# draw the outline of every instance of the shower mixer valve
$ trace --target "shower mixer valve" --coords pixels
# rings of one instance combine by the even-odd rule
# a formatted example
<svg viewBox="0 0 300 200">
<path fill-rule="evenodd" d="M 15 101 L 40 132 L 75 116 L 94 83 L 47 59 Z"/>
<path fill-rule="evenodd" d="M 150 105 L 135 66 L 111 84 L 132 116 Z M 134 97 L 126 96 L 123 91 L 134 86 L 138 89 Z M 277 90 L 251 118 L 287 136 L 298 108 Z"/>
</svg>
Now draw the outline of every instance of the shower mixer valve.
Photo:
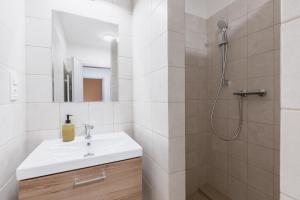
<svg viewBox="0 0 300 200">
<path fill-rule="evenodd" d="M 256 95 L 262 97 L 266 96 L 267 95 L 267 91 L 264 89 L 259 89 L 257 90 L 250 91 L 246 90 L 241 90 L 233 93 L 233 95 L 244 97 L 246 97 L 252 95 Z"/>
</svg>

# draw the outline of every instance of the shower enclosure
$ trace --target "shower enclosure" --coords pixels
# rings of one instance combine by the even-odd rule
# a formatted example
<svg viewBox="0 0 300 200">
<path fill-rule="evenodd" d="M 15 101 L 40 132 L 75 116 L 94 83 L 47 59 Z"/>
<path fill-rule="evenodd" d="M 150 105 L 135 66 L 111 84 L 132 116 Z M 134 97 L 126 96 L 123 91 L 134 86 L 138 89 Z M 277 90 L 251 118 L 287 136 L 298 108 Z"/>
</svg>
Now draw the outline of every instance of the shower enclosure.
<svg viewBox="0 0 300 200">
<path fill-rule="evenodd" d="M 279 199 L 279 124 L 280 120 L 279 85 L 280 80 L 279 65 L 279 34 L 278 27 L 280 19 L 278 4 L 274 0 L 258 1 L 244 0 L 220 1 L 204 1 L 206 6 L 206 16 L 187 10 L 185 31 L 186 37 L 186 188 L 188 200 L 220 200 L 224 199 L 239 200 L 274 200 Z"/>
</svg>

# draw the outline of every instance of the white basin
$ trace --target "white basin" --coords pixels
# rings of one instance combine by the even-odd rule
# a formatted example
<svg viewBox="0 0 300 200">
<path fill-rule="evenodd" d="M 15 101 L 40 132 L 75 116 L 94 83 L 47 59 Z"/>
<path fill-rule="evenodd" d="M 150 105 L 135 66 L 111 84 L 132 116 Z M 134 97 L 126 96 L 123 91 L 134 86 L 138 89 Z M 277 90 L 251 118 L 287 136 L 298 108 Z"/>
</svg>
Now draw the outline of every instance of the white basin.
<svg viewBox="0 0 300 200">
<path fill-rule="evenodd" d="M 68 171 L 83 168 L 134 158 L 141 157 L 143 153 L 140 145 L 139 145 L 124 132 L 116 132 L 118 133 L 113 133 L 93 135 L 91 140 L 87 140 L 83 137 L 77 137 L 73 142 L 64 143 L 61 139 L 51 140 L 47 140 L 40 144 L 23 162 L 17 169 L 16 174 L 18 181 L 23 180 Z M 89 146 L 86 144 L 90 142 Z"/>
</svg>

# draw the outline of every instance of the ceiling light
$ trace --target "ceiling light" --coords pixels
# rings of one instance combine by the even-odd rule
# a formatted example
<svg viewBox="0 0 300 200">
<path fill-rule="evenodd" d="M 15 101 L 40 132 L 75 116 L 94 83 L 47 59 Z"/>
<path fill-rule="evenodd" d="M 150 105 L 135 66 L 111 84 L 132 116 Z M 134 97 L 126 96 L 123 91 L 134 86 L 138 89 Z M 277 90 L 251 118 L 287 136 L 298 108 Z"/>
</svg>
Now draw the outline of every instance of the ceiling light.
<svg viewBox="0 0 300 200">
<path fill-rule="evenodd" d="M 118 39 L 114 36 L 112 35 L 105 35 L 103 38 L 104 40 L 108 42 L 112 42 L 113 41 Z"/>
</svg>

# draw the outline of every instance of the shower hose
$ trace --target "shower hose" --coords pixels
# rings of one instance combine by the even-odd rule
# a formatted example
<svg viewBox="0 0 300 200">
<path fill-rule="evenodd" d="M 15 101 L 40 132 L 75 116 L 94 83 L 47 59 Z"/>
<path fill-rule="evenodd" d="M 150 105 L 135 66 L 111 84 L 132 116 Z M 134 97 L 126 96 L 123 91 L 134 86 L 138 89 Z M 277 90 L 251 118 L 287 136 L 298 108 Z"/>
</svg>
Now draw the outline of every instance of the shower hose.
<svg viewBox="0 0 300 200">
<path fill-rule="evenodd" d="M 214 100 L 210 116 L 210 121 L 212 132 L 216 137 L 223 141 L 232 141 L 236 140 L 239 136 L 242 129 L 243 117 L 243 98 L 244 97 L 240 96 L 238 102 L 239 106 L 238 111 L 239 113 L 238 126 L 234 131 L 232 135 L 233 136 L 223 136 L 217 133 L 217 131 L 214 125 L 214 120 L 215 110 L 218 102 L 220 98 L 221 92 L 225 84 L 224 84 L 226 80 L 225 79 L 225 73 L 227 65 L 228 50 L 228 46 L 227 41 L 226 43 L 220 44 L 220 45 L 222 49 L 222 70 L 220 82 L 219 82 L 216 95 Z"/>
</svg>

